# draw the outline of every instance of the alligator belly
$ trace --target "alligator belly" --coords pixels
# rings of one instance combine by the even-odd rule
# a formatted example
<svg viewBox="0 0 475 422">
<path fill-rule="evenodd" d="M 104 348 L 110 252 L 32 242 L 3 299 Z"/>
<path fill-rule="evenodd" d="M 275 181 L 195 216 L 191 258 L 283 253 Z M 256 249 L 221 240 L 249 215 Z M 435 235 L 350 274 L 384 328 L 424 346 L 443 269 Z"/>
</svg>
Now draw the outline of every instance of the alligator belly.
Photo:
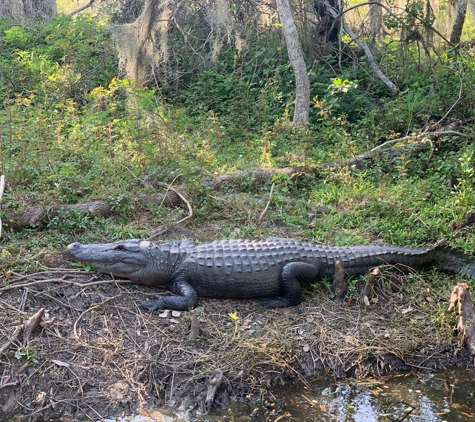
<svg viewBox="0 0 475 422">
<path fill-rule="evenodd" d="M 195 290 L 199 296 L 204 297 L 238 299 L 246 299 L 272 297 L 279 296 L 281 292 L 279 277 L 280 270 L 278 269 L 254 272 L 228 272 L 219 270 L 212 271 L 208 268 L 201 268 L 188 274 L 188 282 Z"/>
</svg>

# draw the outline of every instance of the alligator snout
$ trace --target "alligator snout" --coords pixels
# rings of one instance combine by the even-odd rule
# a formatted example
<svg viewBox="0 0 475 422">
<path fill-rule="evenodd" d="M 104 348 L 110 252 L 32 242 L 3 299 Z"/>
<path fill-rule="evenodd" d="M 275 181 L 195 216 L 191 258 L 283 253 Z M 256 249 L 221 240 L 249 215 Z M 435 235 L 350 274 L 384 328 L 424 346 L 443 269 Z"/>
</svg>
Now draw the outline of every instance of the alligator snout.
<svg viewBox="0 0 475 422">
<path fill-rule="evenodd" d="M 69 244 L 67 247 L 67 252 L 69 253 L 80 248 L 81 243 L 77 242 L 76 242 Z"/>
<path fill-rule="evenodd" d="M 69 244 L 66 249 L 67 253 L 72 256 L 72 257 L 77 259 L 81 258 L 84 254 L 84 249 L 82 244 L 78 242 L 74 242 L 74 243 Z"/>
</svg>

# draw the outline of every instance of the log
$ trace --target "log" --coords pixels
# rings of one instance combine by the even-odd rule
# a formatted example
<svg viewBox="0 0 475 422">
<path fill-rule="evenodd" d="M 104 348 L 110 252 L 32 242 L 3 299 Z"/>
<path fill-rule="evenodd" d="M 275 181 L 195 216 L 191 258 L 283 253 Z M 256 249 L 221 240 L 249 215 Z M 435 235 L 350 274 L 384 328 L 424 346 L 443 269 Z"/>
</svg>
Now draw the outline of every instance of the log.
<svg viewBox="0 0 475 422">
<path fill-rule="evenodd" d="M 70 204 L 51 206 L 36 205 L 27 207 L 19 217 L 4 217 L 4 224 L 14 230 L 20 230 L 23 228 L 41 224 L 46 217 L 50 218 L 55 217 L 64 212 L 77 212 L 82 215 L 89 215 L 92 217 L 109 217 L 112 213 L 112 208 L 107 202 L 100 200 L 90 202 L 77 204 Z M 161 205 L 171 208 L 181 206 L 184 202 L 176 192 L 170 190 L 163 194 L 144 195 L 137 200 L 139 206 L 145 208 L 151 203 Z"/>
<path fill-rule="evenodd" d="M 94 201 L 92 202 L 77 204 L 70 204 L 58 206 L 31 206 L 26 209 L 18 221 L 18 224 L 22 227 L 32 226 L 41 222 L 45 217 L 55 217 L 65 211 L 76 211 L 83 215 L 89 214 L 94 217 L 99 216 L 109 216 L 111 213 L 111 208 L 105 201 Z"/>
<path fill-rule="evenodd" d="M 475 224 L 475 210 L 471 208 L 466 214 L 462 220 L 458 222 L 455 221 L 450 224 L 449 227 L 450 228 L 455 230 L 459 230 L 467 226 L 469 226 Z"/>
<path fill-rule="evenodd" d="M 294 167 L 267 169 L 243 170 L 216 176 L 206 185 L 213 190 L 218 190 L 230 186 L 235 186 L 241 184 L 243 180 L 249 180 L 255 183 L 260 184 L 268 183 L 277 175 L 289 176 L 292 181 L 297 182 L 302 180 L 306 177 L 318 176 L 319 169 L 312 167 L 295 166 Z M 415 154 L 425 148 L 429 146 L 428 142 L 420 141 L 400 146 L 381 149 L 377 147 L 372 150 L 354 157 L 346 161 L 336 161 L 324 163 L 323 167 L 335 171 L 347 167 L 361 168 L 363 165 L 370 164 L 376 160 L 383 158 L 389 159 L 393 161 L 402 156 Z M 415 138 L 410 136 L 395 141 L 405 141 Z"/>
</svg>

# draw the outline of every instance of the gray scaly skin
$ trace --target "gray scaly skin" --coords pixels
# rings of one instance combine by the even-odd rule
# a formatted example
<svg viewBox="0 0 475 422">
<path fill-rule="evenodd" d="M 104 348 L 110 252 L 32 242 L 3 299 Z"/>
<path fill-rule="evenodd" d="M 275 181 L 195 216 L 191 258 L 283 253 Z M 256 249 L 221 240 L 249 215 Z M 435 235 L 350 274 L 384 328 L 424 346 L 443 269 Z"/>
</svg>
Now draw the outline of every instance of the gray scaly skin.
<svg viewBox="0 0 475 422">
<path fill-rule="evenodd" d="M 197 245 L 185 240 L 161 244 L 147 241 L 129 240 L 106 244 L 87 244 L 73 243 L 68 246 L 67 251 L 74 259 L 92 265 L 102 272 L 130 279 L 138 283 L 156 286 L 165 286 L 178 296 L 166 296 L 138 303 L 150 311 L 164 309 L 187 310 L 197 306 L 198 297 L 240 299 L 260 299 L 262 305 L 269 308 L 295 306 L 301 302 L 301 286 L 334 275 L 336 261 L 340 260 L 346 273 L 350 275 L 360 275 L 375 267 L 385 264 L 417 268 L 432 265 L 443 271 L 451 273 L 461 273 L 475 278 L 475 257 L 462 254 L 446 247 L 426 248 L 368 245 L 341 247 L 320 246 L 284 238 L 270 238 L 265 241 L 223 240 Z"/>
</svg>

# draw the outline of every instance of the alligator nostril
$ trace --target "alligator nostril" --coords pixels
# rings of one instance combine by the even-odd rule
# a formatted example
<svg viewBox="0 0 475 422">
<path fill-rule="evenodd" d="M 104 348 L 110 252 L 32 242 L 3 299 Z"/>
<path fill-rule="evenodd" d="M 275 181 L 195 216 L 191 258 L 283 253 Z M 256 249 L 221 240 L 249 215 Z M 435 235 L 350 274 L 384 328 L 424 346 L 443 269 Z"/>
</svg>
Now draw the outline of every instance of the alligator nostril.
<svg viewBox="0 0 475 422">
<path fill-rule="evenodd" d="M 67 246 L 67 251 L 71 251 L 71 250 L 79 248 L 80 243 L 78 242 L 74 242 Z"/>
</svg>

